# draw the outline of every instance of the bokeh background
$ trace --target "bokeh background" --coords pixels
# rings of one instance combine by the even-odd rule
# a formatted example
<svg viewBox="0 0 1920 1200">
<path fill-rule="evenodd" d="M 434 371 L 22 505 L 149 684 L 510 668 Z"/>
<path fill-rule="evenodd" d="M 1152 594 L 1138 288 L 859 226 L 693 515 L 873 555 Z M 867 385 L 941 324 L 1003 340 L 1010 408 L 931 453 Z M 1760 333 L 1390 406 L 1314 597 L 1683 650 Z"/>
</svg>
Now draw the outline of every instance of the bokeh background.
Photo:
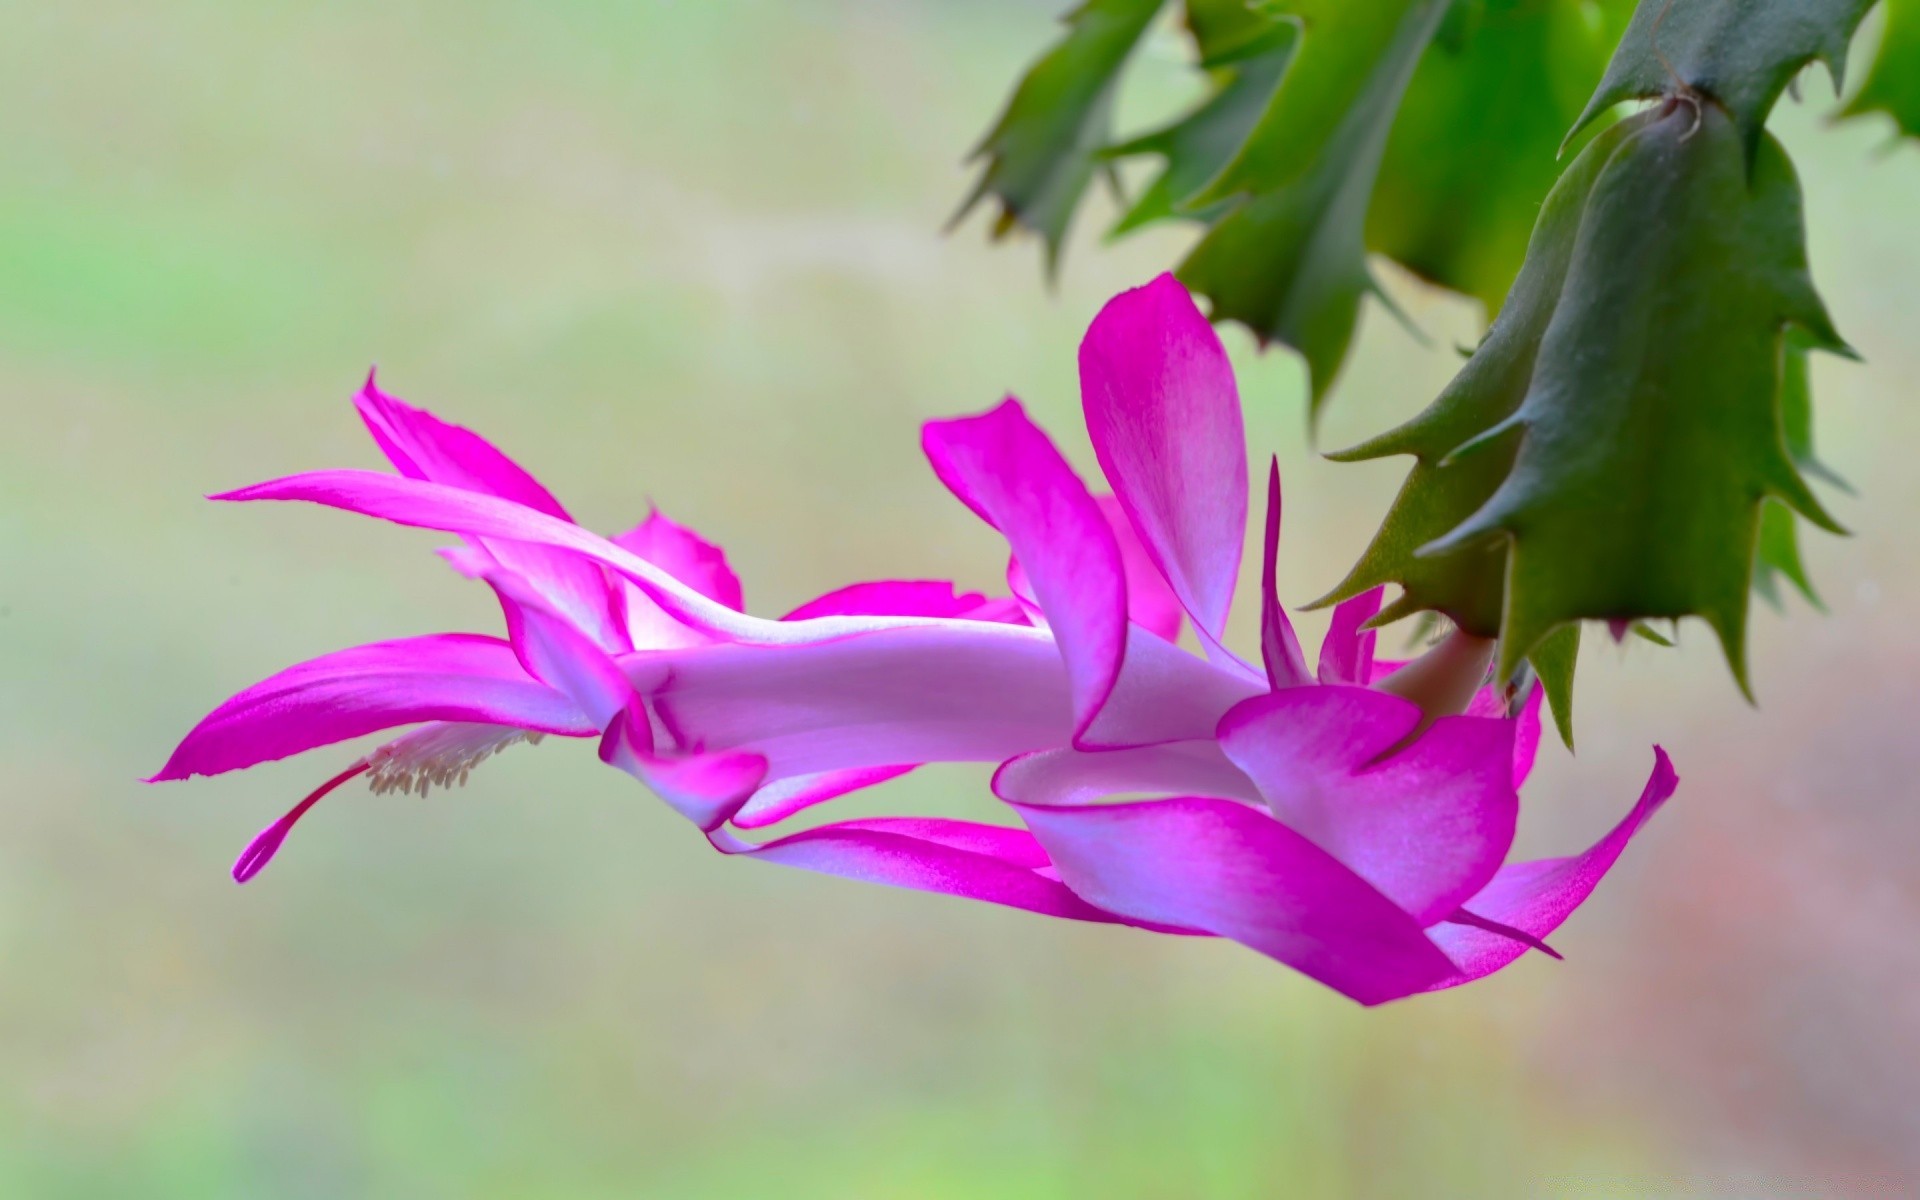
<svg viewBox="0 0 1920 1200">
<path fill-rule="evenodd" d="M 307 822 L 270 873 L 240 891 L 226 868 L 247 837 L 351 756 L 344 750 L 192 784 L 142 785 L 186 727 L 226 694 L 289 662 L 350 643 L 442 629 L 496 629 L 491 603 L 428 554 L 436 538 L 306 508 L 209 506 L 202 493 L 304 468 L 376 464 L 348 402 L 371 362 L 391 390 L 486 432 L 530 464 L 591 526 L 624 529 L 653 502 L 725 543 L 756 611 L 772 613 L 849 578 L 894 574 L 995 581 L 996 542 L 938 488 L 916 453 L 918 423 L 1020 394 L 1083 466 L 1073 349 L 1100 300 L 1174 260 L 1178 230 L 1101 248 L 1085 222 L 1056 289 L 1043 288 L 1035 246 L 988 249 L 979 223 L 939 234 L 969 180 L 959 162 L 1055 19 L 1055 2 L 651 2 L 31 3 L 6 5 L 0 74 L 0 1193 L 19 1197 L 1143 1197 L 1907 1194 L 1920 1178 L 1920 736 L 1916 434 L 1920 436 L 1920 156 L 1875 122 L 1828 129 L 1825 79 L 1777 120 L 1805 174 L 1817 276 L 1866 365 L 1818 364 L 1820 449 L 1861 495 L 1836 502 L 1857 536 L 1808 546 L 1828 610 L 1757 618 L 1757 710 L 1741 703 L 1704 628 L 1671 651 L 1588 636 L 1577 759 L 1551 749 L 1528 792 L 1523 844 L 1543 853 L 1583 846 L 1631 803 L 1659 739 L 1679 761 L 1683 791 L 1557 941 L 1568 962 L 1531 958 L 1480 986 L 1366 1012 L 1238 948 L 1090 928 L 721 859 L 687 825 L 574 743 L 515 750 L 431 800 L 344 792 Z M 1231 331 L 1256 455 L 1278 451 L 1289 487 L 1282 592 L 1301 603 L 1333 583 L 1385 508 L 1403 464 L 1326 465 L 1305 444 L 1301 367 Z M 1474 308 L 1392 278 L 1428 343 L 1372 309 L 1324 432 L 1332 447 L 1423 406 L 1478 332 Z M 853 808 L 991 813 L 983 769 L 904 780 Z M 1137 125 L 1185 99 L 1180 45 L 1170 33 L 1148 45 L 1121 121 Z"/>
</svg>

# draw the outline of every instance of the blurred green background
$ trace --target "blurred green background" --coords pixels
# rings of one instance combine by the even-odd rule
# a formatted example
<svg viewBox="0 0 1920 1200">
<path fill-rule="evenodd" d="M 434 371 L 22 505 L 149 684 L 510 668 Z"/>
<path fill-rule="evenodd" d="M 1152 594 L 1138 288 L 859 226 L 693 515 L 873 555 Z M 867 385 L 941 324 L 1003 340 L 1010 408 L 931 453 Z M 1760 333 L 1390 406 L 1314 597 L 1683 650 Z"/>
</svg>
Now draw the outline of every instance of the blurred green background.
<svg viewBox="0 0 1920 1200">
<path fill-rule="evenodd" d="M 351 643 L 441 629 L 497 630 L 490 602 L 427 553 L 437 539 L 301 507 L 206 505 L 202 493 L 298 469 L 376 463 L 348 403 L 370 362 L 392 391 L 486 432 L 539 473 L 588 525 L 624 529 L 653 501 L 723 542 L 764 614 L 854 577 L 937 575 L 992 585 L 996 542 L 937 487 L 916 452 L 918 423 L 1020 394 L 1083 466 L 1073 350 L 1100 301 L 1171 263 L 1186 235 L 1170 230 L 1101 250 L 1086 222 L 1051 293 L 1032 245 L 990 251 L 978 224 L 938 233 L 969 181 L 959 160 L 1051 29 L 1057 3 L 734 3 L 32 3 L 4 5 L 0 95 L 0 1197 L 1144 1197 L 1908 1194 L 1920 1175 L 1920 891 L 1917 500 L 1920 155 L 1876 123 L 1825 129 L 1825 80 L 1778 120 L 1806 175 L 1816 274 L 1866 365 L 1818 364 L 1820 449 L 1861 493 L 1836 505 L 1858 535 L 1808 547 L 1830 614 L 1761 615 L 1754 637 L 1759 710 L 1742 704 L 1703 628 L 1673 651 L 1588 637 L 1577 759 L 1551 748 L 1528 791 L 1523 846 L 1543 854 L 1583 846 L 1631 803 L 1659 739 L 1679 761 L 1682 793 L 1557 941 L 1569 961 L 1528 960 L 1475 987 L 1366 1012 L 1240 948 L 1092 928 L 721 859 L 684 822 L 573 743 L 516 750 L 431 800 L 343 792 L 305 824 L 271 872 L 241 891 L 226 870 L 246 838 L 352 756 L 347 748 L 190 785 L 142 786 L 182 732 L 221 697 L 290 662 Z M 1301 603 L 1333 583 L 1384 510 L 1404 464 L 1326 465 L 1305 444 L 1301 367 L 1232 333 L 1256 456 L 1277 449 L 1289 484 L 1282 592 Z M 1417 411 L 1478 332 L 1473 308 L 1394 278 L 1428 345 L 1372 309 L 1324 432 L 1335 447 Z M 941 770 L 892 786 L 854 808 L 991 813 L 984 770 Z M 1182 47 L 1169 33 L 1147 46 L 1123 125 L 1183 100 Z"/>
</svg>

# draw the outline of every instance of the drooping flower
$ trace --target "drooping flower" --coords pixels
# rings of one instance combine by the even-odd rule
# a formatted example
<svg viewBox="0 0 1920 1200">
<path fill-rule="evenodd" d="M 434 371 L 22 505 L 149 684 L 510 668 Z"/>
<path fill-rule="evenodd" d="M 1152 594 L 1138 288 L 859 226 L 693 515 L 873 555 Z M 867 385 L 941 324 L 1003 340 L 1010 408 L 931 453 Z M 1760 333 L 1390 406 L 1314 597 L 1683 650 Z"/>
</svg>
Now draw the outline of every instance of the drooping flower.
<svg viewBox="0 0 1920 1200">
<path fill-rule="evenodd" d="M 1376 593 L 1342 605 L 1312 673 L 1277 597 L 1278 474 L 1270 471 L 1258 668 L 1224 643 L 1248 511 L 1246 451 L 1232 369 L 1211 329 L 1178 283 L 1165 276 L 1108 304 L 1081 346 L 1082 398 L 1095 453 L 1115 495 L 1103 503 L 1012 399 L 984 415 L 928 425 L 922 444 L 941 481 L 1009 542 L 1011 591 L 1030 623 L 1006 622 L 992 604 L 956 613 L 953 601 L 907 603 L 899 584 L 847 590 L 851 603 L 805 606 L 783 622 L 751 617 L 621 542 L 599 538 L 512 489 L 397 463 L 405 477 L 327 470 L 241 489 L 224 499 L 301 499 L 461 535 L 506 610 L 515 660 L 601 733 L 600 757 L 642 779 L 726 852 L 874 882 L 970 897 L 1050 915 L 1235 939 L 1368 1004 L 1479 978 L 1522 955 L 1579 905 L 1676 782 L 1663 753 L 1638 804 L 1612 833 L 1578 857 L 1507 866 L 1523 781 L 1538 740 L 1538 696 L 1509 718 L 1507 697 L 1482 685 L 1492 646 L 1458 634 L 1399 670 L 1372 662 Z M 841 821 L 755 844 L 739 836 L 914 763 L 998 762 L 993 788 L 1022 826 L 917 818 Z M 591 571 L 674 628 L 624 645 L 564 581 Z M 1194 656 L 1172 641 L 1184 612 L 1204 652 Z"/>
</svg>

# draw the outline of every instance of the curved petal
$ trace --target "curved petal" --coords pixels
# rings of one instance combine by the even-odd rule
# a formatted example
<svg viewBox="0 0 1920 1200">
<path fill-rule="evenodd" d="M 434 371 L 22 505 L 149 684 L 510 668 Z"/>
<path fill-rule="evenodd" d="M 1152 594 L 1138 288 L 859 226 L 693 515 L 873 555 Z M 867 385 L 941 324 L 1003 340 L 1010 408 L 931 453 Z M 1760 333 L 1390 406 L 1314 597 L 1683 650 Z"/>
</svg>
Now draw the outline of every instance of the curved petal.
<svg viewBox="0 0 1920 1200">
<path fill-rule="evenodd" d="M 1168 641 L 1177 641 L 1181 629 L 1184 610 L 1180 600 L 1157 567 L 1116 496 L 1102 494 L 1096 501 L 1114 534 L 1121 553 L 1126 583 L 1129 619 Z"/>
<path fill-rule="evenodd" d="M 654 507 L 643 522 L 632 529 L 611 539 L 615 544 L 660 567 L 698 592 L 732 609 L 743 610 L 743 591 L 738 577 L 729 564 L 723 550 L 690 528 L 673 522 Z"/>
<path fill-rule="evenodd" d="M 1365 686 L 1374 681 L 1373 673 L 1377 631 L 1363 628 L 1380 610 L 1385 587 L 1377 587 L 1338 604 L 1333 611 L 1328 631 L 1321 647 L 1316 677 L 1322 684 L 1351 684 Z"/>
<path fill-rule="evenodd" d="M 656 756 L 653 751 L 648 715 L 637 696 L 610 720 L 598 753 L 602 761 L 631 775 L 706 833 L 723 826 L 759 787 L 767 774 L 767 761 L 757 754 L 732 752 L 675 757 Z"/>
<path fill-rule="evenodd" d="M 1573 857 L 1534 861 L 1505 867 L 1485 887 L 1462 906 L 1474 916 L 1509 926 L 1535 938 L 1546 938 L 1588 898 L 1639 830 L 1676 790 L 1679 780 L 1665 751 L 1655 746 L 1655 766 L 1635 806 L 1619 824 L 1584 853 Z M 1458 966 L 1458 974 L 1435 986 L 1450 987 L 1488 975 L 1520 957 L 1528 947 L 1506 936 L 1480 928 L 1452 923 L 1434 927 L 1432 937 Z"/>
<path fill-rule="evenodd" d="M 1409 912 L 1421 927 L 1442 919 L 1493 877 L 1512 844 L 1519 804 L 1511 782 L 1513 755 L 1511 722 L 1461 717 L 1443 718 L 1406 747 L 1389 754 L 1421 721 L 1419 709 L 1407 701 L 1363 688 L 1324 686 L 1284 690 L 1240 704 L 1221 721 L 1220 736 L 1226 755 L 1257 784 L 1276 818 L 1323 848 Z"/>
<path fill-rule="evenodd" d="M 1543 689 L 1535 686 L 1518 714 L 1511 718 L 1514 724 L 1514 756 L 1513 785 L 1516 792 L 1531 774 L 1541 742 Z M 1506 720 L 1509 704 L 1505 689 L 1490 683 L 1476 690 L 1465 711 L 1466 716 Z M 1369 683 L 1377 683 L 1409 665 L 1407 661 L 1374 659 L 1369 645 L 1360 665 L 1366 669 L 1366 678 Z"/>
<path fill-rule="evenodd" d="M 1542 707 L 1545 695 L 1544 688 L 1535 686 L 1514 721 L 1514 752 L 1513 787 L 1517 791 L 1522 787 L 1532 771 L 1542 739 Z"/>
<path fill-rule="evenodd" d="M 843 822 L 800 832 L 758 846 L 721 831 L 709 836 L 720 851 L 858 881 L 978 900 L 1053 917 L 1096 922 L 1115 922 L 1124 920 L 1086 903 L 1047 871 L 1047 858 L 1027 831 L 955 820 L 894 818 Z"/>
<path fill-rule="evenodd" d="M 1084 414 L 1098 460 L 1147 551 L 1185 607 L 1205 641 L 1217 647 L 1223 634 L 1241 559 L 1249 497 L 1245 441 L 1235 381 L 1225 351 L 1180 282 L 1165 273 L 1146 286 L 1117 295 L 1098 313 L 1079 349 L 1079 363 Z"/>
<path fill-rule="evenodd" d="M 1028 419 L 1017 401 L 1010 399 L 982 416 L 927 423 L 922 432 L 923 448 L 938 477 L 955 495 L 1004 535 L 1026 575 L 1066 663 L 1071 682 L 1075 739 L 1084 735 L 1115 686 L 1127 645 L 1127 597 L 1120 548 L 1097 504 L 1052 443 Z"/>
<path fill-rule="evenodd" d="M 565 509 L 534 477 L 480 435 L 381 392 L 370 375 L 355 404 L 375 443 L 403 476 L 504 499 L 562 521 L 571 521 Z M 533 543 L 476 539 L 478 546 L 502 568 L 524 577 L 554 607 L 606 647 L 628 649 L 622 622 L 615 619 L 614 582 L 602 567 L 588 560 Z M 455 561 L 456 569 L 464 570 L 472 564 Z"/>
<path fill-rule="evenodd" d="M 354 403 L 377 447 L 402 475 L 495 496 L 521 504 L 561 520 L 572 521 L 566 510 L 536 478 L 481 436 L 380 391 L 371 373 Z"/>
<path fill-rule="evenodd" d="M 1304 656 L 1296 633 L 1278 594 L 1278 552 L 1281 526 L 1282 498 L 1278 463 L 1276 455 L 1270 462 L 1267 506 L 1263 534 L 1263 557 L 1261 575 L 1261 645 L 1262 659 L 1270 685 L 1275 689 L 1303 686 L 1314 681 L 1306 669 Z"/>
<path fill-rule="evenodd" d="M 1254 804 L 1265 803 L 1250 779 L 1226 757 L 1216 739 L 1208 738 L 1117 750 L 1087 752 L 1066 748 L 1044 750 L 1009 759 L 996 770 L 991 786 L 996 796 L 1007 802 L 1060 806 L 1085 804 L 1114 799 L 1161 797 L 1172 795 L 1205 795 L 1235 799 Z"/>
<path fill-rule="evenodd" d="M 605 728 L 617 713 L 626 708 L 633 696 L 633 688 L 612 658 L 584 631 L 546 607 L 521 576 L 494 571 L 485 577 L 502 607 L 511 645 L 526 673 L 568 696 L 575 706 L 591 720 L 596 730 Z"/>
<path fill-rule="evenodd" d="M 1066 885 L 1087 903 L 1128 918 L 1228 937 L 1288 965 L 1362 1003 L 1376 1004 L 1426 989 L 1452 974 L 1452 965 L 1408 914 L 1324 851 L 1263 812 L 1234 800 L 1179 797 L 1139 803 L 1059 807 L 1015 805 Z"/>
<path fill-rule="evenodd" d="M 334 652 L 293 666 L 243 691 L 220 705 L 188 734 L 152 782 L 231 771 L 396 726 L 436 720 L 489 723 L 536 731 L 579 735 L 593 731 L 584 714 L 563 694 L 529 677 L 507 641 L 478 635 L 440 634 L 376 643 Z"/>
<path fill-rule="evenodd" d="M 732 817 L 732 823 L 742 829 L 760 828 L 778 823 L 799 812 L 816 805 L 903 776 L 916 768 L 910 764 L 824 772 L 774 781 L 756 790 Z"/>
<path fill-rule="evenodd" d="M 829 616 L 860 615 L 908 615 L 934 617 L 962 617 L 980 608 L 986 599 L 981 593 L 961 592 L 952 582 L 921 580 L 886 580 L 856 583 L 824 594 L 799 606 L 784 616 L 781 620 L 794 621 Z"/>
</svg>

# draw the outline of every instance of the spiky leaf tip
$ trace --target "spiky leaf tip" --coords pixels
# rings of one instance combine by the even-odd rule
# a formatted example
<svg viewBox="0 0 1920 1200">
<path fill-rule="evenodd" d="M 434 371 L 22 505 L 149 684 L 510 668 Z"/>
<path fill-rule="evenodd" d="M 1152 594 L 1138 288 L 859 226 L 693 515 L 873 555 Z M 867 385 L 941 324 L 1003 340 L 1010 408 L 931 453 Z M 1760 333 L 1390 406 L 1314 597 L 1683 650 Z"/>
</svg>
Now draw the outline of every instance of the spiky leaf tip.
<svg viewBox="0 0 1920 1200">
<path fill-rule="evenodd" d="M 1813 61 L 1825 63 L 1837 89 L 1843 78 L 1850 38 L 1875 0 L 1641 0 L 1599 86 L 1573 128 L 1576 133 L 1603 112 L 1624 101 L 1688 93 L 1702 97 L 1732 115 L 1750 155 L 1757 152 L 1766 118 L 1794 75 Z"/>
<path fill-rule="evenodd" d="M 1164 0 L 1089 0 L 1066 17 L 1067 33 L 1021 78 L 1004 111 L 971 156 L 985 163 L 975 188 L 955 215 L 954 224 L 990 196 L 1000 207 L 992 228 L 996 239 L 1023 227 L 1043 238 L 1048 276 L 1056 273 L 1060 251 L 1078 205 L 1098 166 L 1098 154 L 1109 142 L 1113 96 L 1124 65 L 1161 8 Z"/>
<path fill-rule="evenodd" d="M 1890 115 L 1899 131 L 1907 137 L 1920 138 L 1920 0 L 1884 0 L 1885 20 L 1876 56 L 1863 84 L 1844 109 L 1843 115 L 1850 116 L 1878 112 Z"/>
</svg>

